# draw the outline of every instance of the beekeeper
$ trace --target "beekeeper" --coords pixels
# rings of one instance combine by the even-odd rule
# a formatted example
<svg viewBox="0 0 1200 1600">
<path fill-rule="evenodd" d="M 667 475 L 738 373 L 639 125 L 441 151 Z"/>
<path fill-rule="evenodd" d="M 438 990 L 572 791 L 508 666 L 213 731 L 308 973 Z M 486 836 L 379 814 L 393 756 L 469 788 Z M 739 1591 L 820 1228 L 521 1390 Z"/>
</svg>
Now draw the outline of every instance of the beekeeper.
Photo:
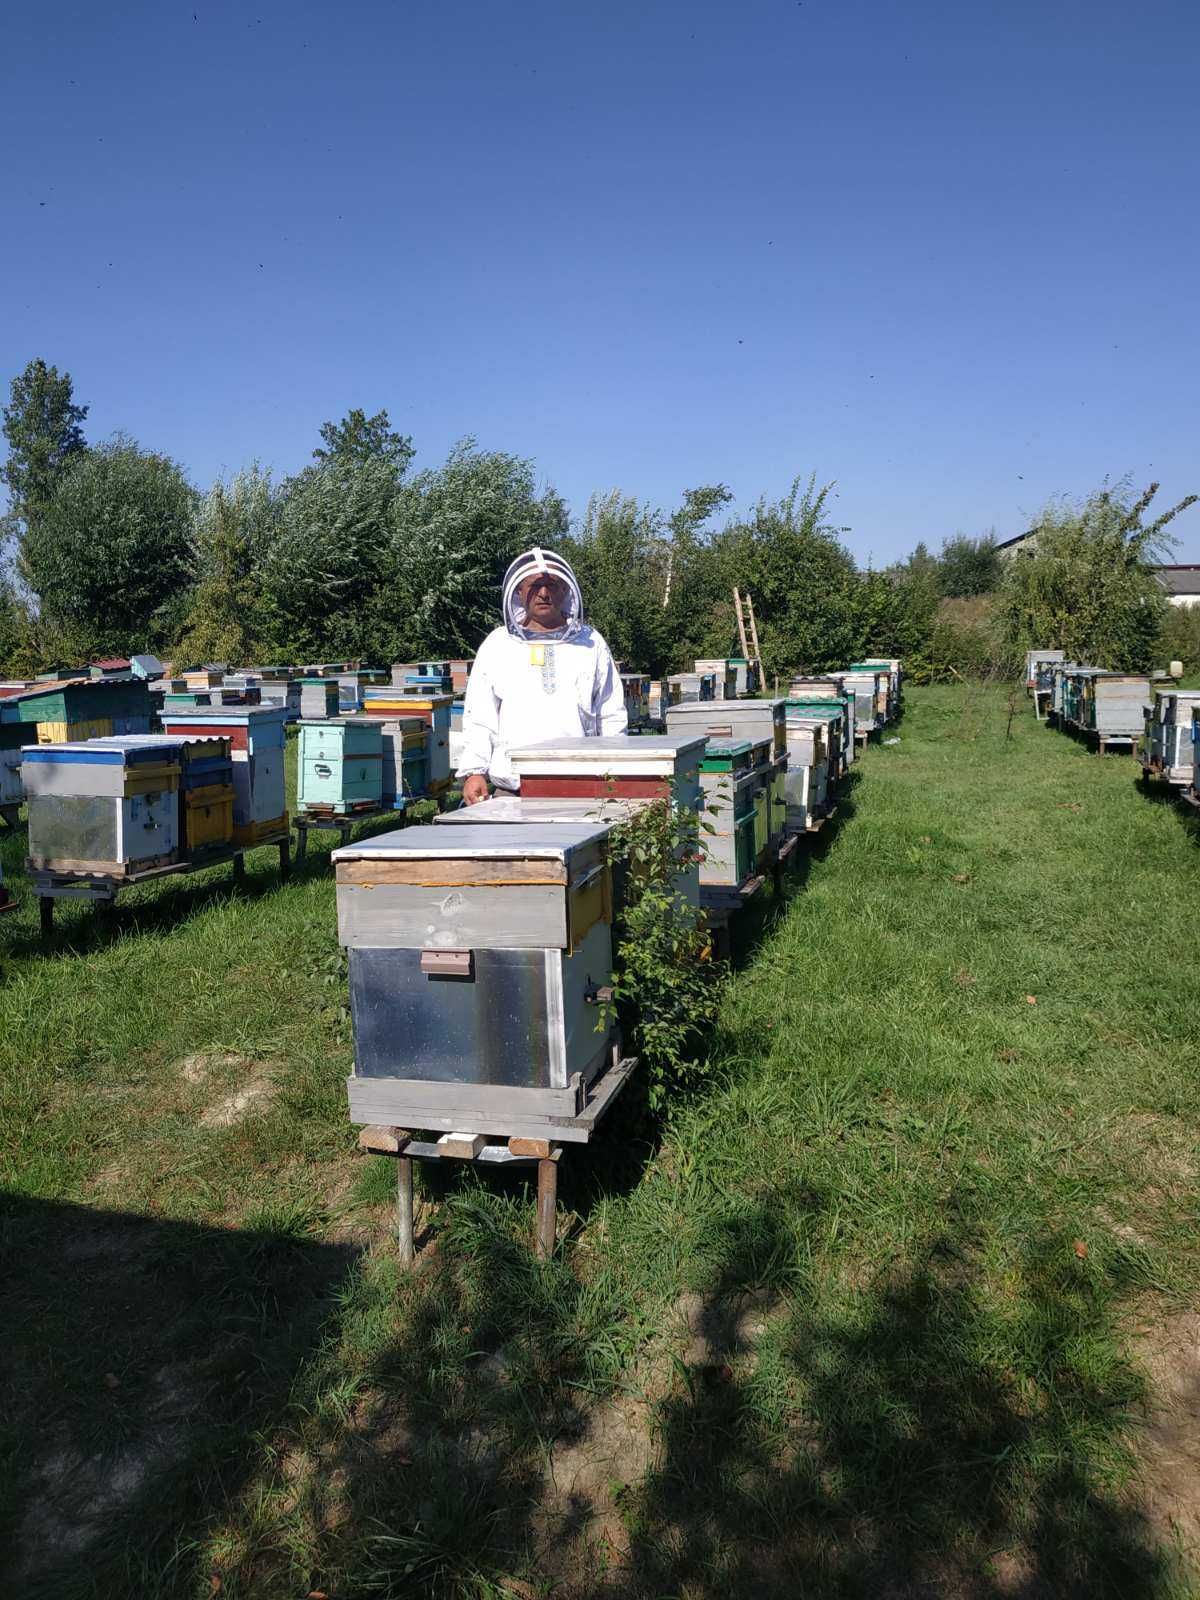
<svg viewBox="0 0 1200 1600">
<path fill-rule="evenodd" d="M 628 728 L 622 684 L 606 641 L 583 620 L 582 596 L 574 573 L 564 557 L 535 547 L 519 556 L 507 569 L 502 589 L 502 623 L 483 641 L 472 666 L 466 690 L 462 723 L 462 749 L 456 775 L 463 780 L 463 802 L 469 806 L 489 797 L 489 784 L 514 793 L 520 786 L 508 758 L 508 749 L 553 738 L 623 734 Z"/>
</svg>

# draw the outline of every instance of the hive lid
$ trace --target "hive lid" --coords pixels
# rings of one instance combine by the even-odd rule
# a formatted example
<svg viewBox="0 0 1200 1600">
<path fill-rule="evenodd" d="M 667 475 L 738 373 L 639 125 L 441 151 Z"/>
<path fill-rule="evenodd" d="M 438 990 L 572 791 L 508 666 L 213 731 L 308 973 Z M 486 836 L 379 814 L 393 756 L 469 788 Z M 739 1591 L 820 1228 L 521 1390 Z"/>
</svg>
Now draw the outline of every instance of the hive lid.
<svg viewBox="0 0 1200 1600">
<path fill-rule="evenodd" d="M 565 861 L 579 850 L 602 841 L 611 829 L 607 823 L 557 823 L 514 825 L 465 823 L 452 828 L 427 824 L 400 829 L 333 851 L 333 862 L 412 859 L 543 859 Z"/>
<path fill-rule="evenodd" d="M 128 736 L 120 738 L 32 745 L 25 748 L 24 754 L 27 761 L 43 764 L 108 765 L 125 765 L 131 761 L 160 759 L 171 751 L 179 751 L 182 741 L 168 736 L 150 737 Z"/>
<path fill-rule="evenodd" d="M 680 716 L 689 717 L 711 716 L 726 718 L 731 715 L 744 716 L 756 712 L 760 714 L 765 710 L 773 711 L 785 705 L 785 696 L 770 696 L 708 702 L 683 702 L 669 708 L 668 717 Z"/>
<path fill-rule="evenodd" d="M 476 825 L 493 827 L 504 824 L 527 826 L 550 823 L 614 825 L 625 821 L 653 802 L 646 799 L 559 797 L 528 797 L 507 794 L 494 796 L 471 807 L 462 807 L 437 815 L 435 825 L 451 824 L 457 827 Z"/>
<path fill-rule="evenodd" d="M 508 753 L 515 771 L 532 775 L 544 769 L 548 763 L 585 767 L 593 771 L 598 769 L 617 771 L 633 768 L 671 770 L 682 756 L 700 758 L 706 742 L 701 733 L 669 734 L 664 735 L 623 735 L 553 739 L 511 749 Z"/>
<path fill-rule="evenodd" d="M 163 712 L 165 719 L 174 722 L 194 722 L 198 724 L 244 724 L 254 721 L 282 721 L 286 714 L 283 706 L 275 703 L 251 706 L 218 706 L 172 709 Z"/>
</svg>

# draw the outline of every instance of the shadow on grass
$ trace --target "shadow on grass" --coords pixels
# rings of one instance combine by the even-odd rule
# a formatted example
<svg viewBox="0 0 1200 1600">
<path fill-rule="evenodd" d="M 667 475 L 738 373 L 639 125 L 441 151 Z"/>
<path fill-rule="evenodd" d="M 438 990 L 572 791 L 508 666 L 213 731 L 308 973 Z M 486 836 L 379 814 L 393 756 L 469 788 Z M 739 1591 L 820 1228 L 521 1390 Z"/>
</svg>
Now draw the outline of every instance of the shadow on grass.
<svg viewBox="0 0 1200 1600">
<path fill-rule="evenodd" d="M 1151 1597 L 1173 1593 L 1173 1574 L 1141 1512 L 1119 1489 L 1122 1422 L 1141 1394 L 1137 1378 L 1108 1342 L 1112 1291 L 1087 1278 L 1064 1240 L 1041 1252 L 1027 1250 L 1003 1308 L 962 1242 L 946 1237 L 927 1242 L 910 1267 L 886 1271 L 867 1292 L 829 1303 L 796 1282 L 762 1340 L 762 1359 L 737 1360 L 739 1350 L 713 1347 L 715 1363 L 690 1371 L 661 1409 L 661 1458 L 626 1507 L 631 1536 L 628 1566 L 618 1581 L 592 1589 L 592 1595 L 787 1596 L 1047 1596 Z M 731 1293 L 743 1285 L 747 1236 L 762 1255 L 773 1226 L 766 1213 L 744 1217 L 728 1231 L 728 1264 L 703 1297 L 718 1330 Z"/>
<path fill-rule="evenodd" d="M 286 1228 L 237 1231 L 5 1195 L 0 1196 L 0 1317 L 5 1333 L 0 1369 L 0 1543 L 9 1553 L 5 1572 L 25 1596 L 75 1597 L 207 1590 L 207 1573 L 195 1571 L 189 1546 L 241 1491 L 258 1433 L 282 1416 L 296 1373 L 336 1322 L 339 1295 L 357 1255 L 349 1246 L 315 1242 Z"/>
<path fill-rule="evenodd" d="M 1118 1267 L 1103 1275 L 1075 1259 L 1065 1238 L 1022 1250 L 1002 1286 L 987 1274 L 967 1238 L 935 1237 L 857 1292 L 814 1272 L 800 1240 L 824 1225 L 825 1196 L 799 1186 L 766 1204 L 748 1201 L 716 1226 L 705 1283 L 685 1299 L 689 1338 L 681 1359 L 659 1364 L 658 1401 L 629 1417 L 626 1384 L 646 1333 L 605 1274 L 562 1259 L 540 1267 L 511 1229 L 515 1214 L 482 1192 L 461 1196 L 446 1212 L 440 1248 L 404 1288 L 403 1333 L 375 1354 L 369 1377 L 373 1403 L 354 1431 L 332 1433 L 316 1474 L 315 1521 L 335 1529 L 312 1568 L 314 1586 L 344 1600 L 386 1595 L 479 1596 L 544 1590 L 583 1600 L 752 1597 L 1062 1597 L 1163 1600 L 1178 1589 L 1145 1519 L 1121 1487 L 1123 1423 L 1142 1391 L 1112 1338 L 1112 1316 L 1126 1288 Z"/>
</svg>

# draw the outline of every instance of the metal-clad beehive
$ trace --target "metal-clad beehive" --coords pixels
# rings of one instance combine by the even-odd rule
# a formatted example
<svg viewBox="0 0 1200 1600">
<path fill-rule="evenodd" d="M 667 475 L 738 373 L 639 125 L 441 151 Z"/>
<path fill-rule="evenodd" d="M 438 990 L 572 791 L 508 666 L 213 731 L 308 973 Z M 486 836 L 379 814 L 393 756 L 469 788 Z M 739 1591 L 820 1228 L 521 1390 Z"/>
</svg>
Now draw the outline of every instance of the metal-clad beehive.
<svg viewBox="0 0 1200 1600">
<path fill-rule="evenodd" d="M 600 990 L 611 981 L 611 884 L 606 852 L 607 824 L 458 825 L 402 829 L 334 852 L 339 938 L 348 951 L 356 1067 L 348 1085 L 352 1121 L 509 1134 L 537 1133 L 539 1120 L 577 1114 L 587 1085 L 605 1060 L 610 1035 L 600 1023 Z"/>
</svg>

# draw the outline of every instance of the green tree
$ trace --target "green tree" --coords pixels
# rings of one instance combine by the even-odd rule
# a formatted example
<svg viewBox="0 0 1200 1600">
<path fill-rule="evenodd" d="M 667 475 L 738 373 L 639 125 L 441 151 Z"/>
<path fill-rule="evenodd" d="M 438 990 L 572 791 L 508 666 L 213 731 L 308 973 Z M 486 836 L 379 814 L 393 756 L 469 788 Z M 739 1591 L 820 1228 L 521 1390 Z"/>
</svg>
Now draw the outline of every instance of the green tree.
<svg viewBox="0 0 1200 1600">
<path fill-rule="evenodd" d="M 828 520 L 826 508 L 832 484 L 818 490 L 812 477 L 805 486 L 798 478 L 787 495 L 777 503 L 760 500 L 749 517 L 730 524 L 710 542 L 705 583 L 714 599 L 704 642 L 704 654 L 726 654 L 738 639 L 731 591 L 736 583 L 753 596 L 766 679 L 787 677 L 795 670 L 826 670 L 843 665 L 854 656 L 862 638 L 862 610 L 858 574 L 852 557 L 839 540 L 840 530 Z"/>
<path fill-rule="evenodd" d="M 1032 531 L 1034 537 L 1006 563 L 998 604 L 1007 644 L 1016 652 L 1039 646 L 1063 648 L 1068 658 L 1097 667 L 1145 671 L 1158 657 L 1167 602 L 1153 570 L 1174 544 L 1165 530 L 1173 518 L 1198 498 L 1192 494 L 1148 523 L 1142 521 L 1160 485 L 1153 483 L 1135 502 L 1125 481 L 1097 492 L 1076 506 L 1064 501 L 1048 505 Z"/>
<path fill-rule="evenodd" d="M 959 535 L 944 541 L 938 563 L 941 593 L 947 598 L 963 598 L 992 593 L 998 585 L 1001 573 L 1001 558 L 998 553 L 994 533 L 977 538 Z"/>
<path fill-rule="evenodd" d="M 190 578 L 190 534 L 195 494 L 179 466 L 167 456 L 141 450 L 132 440 L 120 438 L 76 458 L 61 474 L 51 499 L 27 530 L 23 555 L 25 574 L 47 623 L 58 628 L 81 649 L 130 651 L 160 648 L 173 637 L 168 610 L 177 603 Z"/>
<path fill-rule="evenodd" d="M 443 466 L 419 473 L 399 487 L 392 511 L 386 582 L 377 609 L 381 627 L 400 655 L 471 655 L 500 617 L 500 591 L 504 570 L 516 554 L 533 545 L 561 548 L 567 529 L 567 509 L 553 488 L 538 491 L 532 463 L 502 452 L 483 452 L 468 438 L 455 446 Z"/>
<path fill-rule="evenodd" d="M 314 448 L 313 455 L 318 462 L 327 463 L 333 461 L 353 462 L 380 461 L 392 468 L 398 477 L 403 474 L 415 452 L 410 438 L 399 434 L 391 428 L 388 412 L 383 410 L 368 418 L 362 409 L 354 408 L 338 423 L 327 421 L 321 426 L 320 433 L 324 447 Z"/>
<path fill-rule="evenodd" d="M 182 635 L 174 655 L 180 664 L 192 665 L 215 660 L 245 665 L 256 653 L 262 637 L 263 619 L 257 576 L 258 559 L 270 549 L 278 532 L 282 503 L 268 473 L 255 464 L 235 475 L 228 484 L 218 482 L 197 502 L 192 531 L 192 563 L 197 578 L 189 594 Z"/>
<path fill-rule="evenodd" d="M 72 377 L 39 359 L 32 360 L 10 386 L 10 400 L 3 412 L 3 433 L 8 445 L 8 457 L 0 473 L 8 489 L 13 513 L 27 525 L 46 507 L 66 466 L 87 448 L 80 424 L 86 419 L 88 407 L 74 405 Z"/>
<path fill-rule="evenodd" d="M 277 516 L 270 519 L 253 571 L 262 600 L 263 643 L 269 652 L 289 659 L 360 658 L 382 664 L 390 644 L 379 628 L 380 594 L 390 574 L 389 557 L 393 512 L 400 484 L 393 466 L 379 457 L 333 456 L 285 483 Z"/>
<path fill-rule="evenodd" d="M 564 542 L 564 551 L 573 566 L 584 594 L 587 617 L 605 638 L 616 659 L 628 665 L 629 669 L 660 673 L 670 656 L 669 617 L 663 604 L 671 574 L 672 549 L 662 512 L 614 490 L 591 498 L 582 527 Z"/>
</svg>

